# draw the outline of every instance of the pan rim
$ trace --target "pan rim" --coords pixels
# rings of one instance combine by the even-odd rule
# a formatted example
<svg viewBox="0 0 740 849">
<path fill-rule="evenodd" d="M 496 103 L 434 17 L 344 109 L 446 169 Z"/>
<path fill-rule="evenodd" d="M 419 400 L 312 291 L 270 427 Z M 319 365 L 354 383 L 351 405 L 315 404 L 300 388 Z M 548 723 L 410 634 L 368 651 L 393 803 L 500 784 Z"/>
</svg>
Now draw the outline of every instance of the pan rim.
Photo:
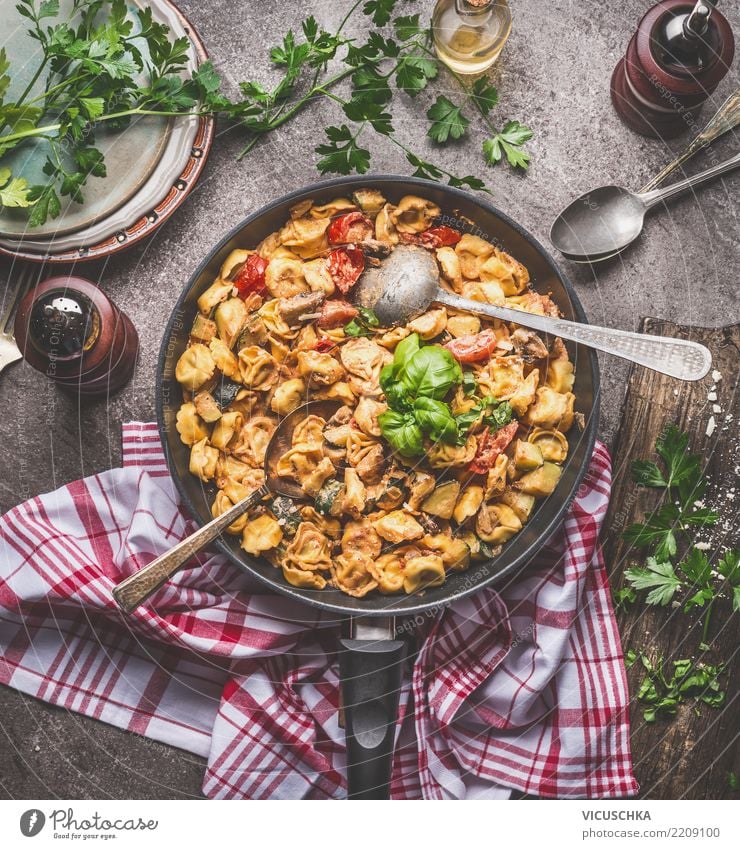
<svg viewBox="0 0 740 849">
<path fill-rule="evenodd" d="M 183 288 L 166 323 L 157 362 L 155 397 L 158 430 L 168 469 L 185 511 L 200 525 L 203 521 L 175 468 L 168 441 L 169 430 L 165 421 L 163 392 L 169 341 L 175 324 L 195 283 L 222 248 L 247 226 L 293 200 L 311 193 L 351 185 L 359 186 L 371 183 L 402 183 L 435 190 L 479 205 L 513 229 L 538 252 L 565 289 L 578 322 L 589 323 L 573 285 L 544 247 L 530 232 L 488 201 L 457 188 L 416 177 L 388 174 L 364 174 L 319 181 L 295 190 L 270 201 L 243 219 L 218 241 L 198 265 Z M 248 558 L 239 556 L 220 538 L 215 541 L 214 548 L 270 590 L 314 608 L 345 616 L 382 617 L 401 617 L 443 608 L 482 589 L 499 583 L 524 569 L 532 560 L 541 546 L 561 524 L 577 493 L 589 468 L 597 436 L 600 406 L 600 373 L 597 355 L 593 349 L 583 347 L 584 359 L 591 371 L 593 405 L 582 436 L 585 441 L 584 460 L 576 472 L 569 490 L 562 493 L 560 504 L 532 542 L 516 557 L 500 570 L 445 597 L 406 605 L 397 605 L 401 596 L 388 596 L 389 609 L 364 609 L 320 599 L 322 591 L 315 591 L 316 597 L 289 584 L 281 585 L 250 565 Z M 483 561 L 475 565 L 480 568 L 495 561 Z"/>
</svg>

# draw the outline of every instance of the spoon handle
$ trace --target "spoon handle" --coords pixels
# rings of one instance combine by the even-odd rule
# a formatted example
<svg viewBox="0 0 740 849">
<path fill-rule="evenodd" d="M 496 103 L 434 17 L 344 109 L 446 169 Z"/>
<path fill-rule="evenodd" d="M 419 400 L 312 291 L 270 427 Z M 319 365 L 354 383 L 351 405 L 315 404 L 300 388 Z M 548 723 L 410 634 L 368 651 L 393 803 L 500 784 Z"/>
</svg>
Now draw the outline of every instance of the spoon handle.
<svg viewBox="0 0 740 849">
<path fill-rule="evenodd" d="M 700 133 L 694 138 L 680 155 L 666 166 L 646 184 L 640 190 L 640 194 L 646 193 L 660 185 L 666 178 L 701 149 L 708 146 L 725 133 L 732 129 L 740 123 L 740 87 L 727 98 Z"/>
<path fill-rule="evenodd" d="M 224 530 L 269 493 L 267 486 L 263 486 L 222 514 L 206 524 L 142 568 L 115 586 L 112 591 L 114 599 L 124 612 L 130 613 L 145 601 L 180 570 L 191 557 L 200 551 L 221 534 Z"/>
<path fill-rule="evenodd" d="M 740 166 L 740 152 L 729 159 L 715 165 L 704 171 L 677 182 L 666 187 L 637 195 L 645 205 L 646 209 L 650 209 L 658 203 L 683 194 L 692 188 L 709 181 Z"/>
<path fill-rule="evenodd" d="M 513 323 L 581 344 L 628 360 L 651 369 L 682 380 L 693 381 L 701 379 L 708 373 L 712 363 L 711 354 L 705 346 L 690 341 L 602 327 L 534 314 L 519 310 L 472 301 L 440 289 L 435 297 L 435 301 L 465 312 L 471 312 Z"/>
</svg>

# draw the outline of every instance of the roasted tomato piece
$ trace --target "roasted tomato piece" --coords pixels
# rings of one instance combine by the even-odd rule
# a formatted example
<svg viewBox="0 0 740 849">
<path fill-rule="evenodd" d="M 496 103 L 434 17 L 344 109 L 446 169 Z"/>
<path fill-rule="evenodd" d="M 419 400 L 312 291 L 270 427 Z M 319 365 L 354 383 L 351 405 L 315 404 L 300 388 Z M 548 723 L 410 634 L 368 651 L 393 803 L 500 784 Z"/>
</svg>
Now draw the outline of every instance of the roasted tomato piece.
<svg viewBox="0 0 740 849">
<path fill-rule="evenodd" d="M 357 248 L 339 248 L 332 251 L 328 257 L 328 266 L 329 272 L 336 287 L 345 295 L 356 282 L 365 267 L 365 258 L 363 252 Z"/>
<path fill-rule="evenodd" d="M 431 247 L 435 248 L 455 245 L 461 240 L 462 234 L 458 231 L 450 227 L 444 226 L 432 227 L 425 231 L 421 234 L 422 242 L 429 242 Z"/>
<path fill-rule="evenodd" d="M 331 339 L 327 337 L 320 337 L 314 346 L 314 350 L 322 353 L 330 350 L 335 347 L 336 343 Z"/>
<path fill-rule="evenodd" d="M 358 310 L 353 306 L 345 301 L 337 299 L 332 299 L 324 302 L 321 308 L 321 314 L 317 321 L 318 326 L 323 329 L 329 329 L 343 326 L 358 315 Z"/>
<path fill-rule="evenodd" d="M 515 436 L 518 429 L 518 422 L 512 422 L 492 434 L 487 426 L 478 439 L 478 446 L 476 454 L 469 466 L 469 470 L 477 474 L 486 474 L 494 465 L 499 456 L 503 453 Z"/>
<path fill-rule="evenodd" d="M 448 226 L 440 226 L 427 229 L 421 233 L 400 233 L 401 240 L 406 243 L 418 245 L 430 249 L 434 249 L 445 246 L 451 246 L 457 244 L 462 237 L 460 232 Z"/>
<path fill-rule="evenodd" d="M 498 340 L 493 330 L 486 329 L 478 333 L 462 336 L 447 343 L 444 347 L 461 363 L 473 363 L 487 359 L 493 352 L 497 346 Z"/>
<path fill-rule="evenodd" d="M 260 294 L 265 291 L 265 272 L 268 262 L 257 254 L 252 254 L 248 258 L 238 273 L 234 280 L 234 285 L 242 299 L 252 293 Z"/>
<path fill-rule="evenodd" d="M 330 244 L 344 244 L 361 242 L 373 236 L 374 232 L 373 222 L 361 212 L 355 211 L 338 216 L 333 219 L 328 228 L 327 233 Z"/>
</svg>

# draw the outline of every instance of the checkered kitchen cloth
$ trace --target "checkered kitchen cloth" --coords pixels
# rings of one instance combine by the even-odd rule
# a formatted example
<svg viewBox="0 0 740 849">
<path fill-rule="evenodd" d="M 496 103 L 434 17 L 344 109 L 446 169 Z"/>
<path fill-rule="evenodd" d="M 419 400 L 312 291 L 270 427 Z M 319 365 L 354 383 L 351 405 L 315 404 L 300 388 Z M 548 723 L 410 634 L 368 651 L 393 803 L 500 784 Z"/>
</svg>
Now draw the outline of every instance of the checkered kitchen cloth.
<svg viewBox="0 0 740 849">
<path fill-rule="evenodd" d="M 181 514 L 154 424 L 124 424 L 124 467 L 86 478 L 17 506 L 0 519 L 0 682 L 51 703 L 207 757 L 203 793 L 212 798 L 339 798 L 345 794 L 343 731 L 338 725 L 337 622 L 329 615 L 264 590 L 222 556 L 205 554 L 129 618 L 121 614 L 110 595 L 113 586 L 192 531 L 194 525 Z M 504 588 L 482 590 L 412 627 L 417 646 L 402 695 L 392 787 L 394 798 L 507 798 L 513 790 L 546 797 L 615 797 L 636 793 L 629 746 L 628 697 L 621 648 L 597 537 L 607 509 L 610 487 L 610 459 L 604 445 L 598 444 L 587 476 L 563 525 L 532 566 Z"/>
</svg>

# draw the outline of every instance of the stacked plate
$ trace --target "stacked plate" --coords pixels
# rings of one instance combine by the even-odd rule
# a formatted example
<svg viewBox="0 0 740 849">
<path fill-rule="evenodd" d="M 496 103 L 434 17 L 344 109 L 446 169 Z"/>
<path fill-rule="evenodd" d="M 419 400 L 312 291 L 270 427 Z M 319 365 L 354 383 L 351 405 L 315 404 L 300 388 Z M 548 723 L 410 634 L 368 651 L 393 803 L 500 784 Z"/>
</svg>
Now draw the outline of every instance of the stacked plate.
<svg viewBox="0 0 740 849">
<path fill-rule="evenodd" d="M 26 217 L 18 210 L 0 209 L 0 253 L 38 262 L 75 262 L 103 257 L 130 246 L 153 232 L 181 205 L 202 171 L 214 137 L 214 120 L 204 117 L 160 118 L 156 116 L 141 116 L 122 132 L 107 131 L 102 124 L 96 133 L 96 145 L 105 155 L 107 174 L 105 178 L 90 177 L 83 191 L 85 200 L 82 205 L 63 197 L 61 215 L 39 227 L 29 228 Z M 15 0 L 0 0 L 0 19 L 14 24 L 13 36 L 5 41 L 7 54 L 15 71 L 8 97 L 9 101 L 26 86 L 39 62 L 39 45 L 26 32 L 28 22 L 15 11 Z M 208 56 L 195 30 L 175 5 L 167 0 L 149 0 L 146 5 L 152 9 L 154 19 L 169 26 L 172 39 L 185 36 L 190 40 L 188 72 L 196 69 Z M 42 140 L 34 144 L 20 146 L 5 157 L 3 163 L 32 183 L 43 183 L 47 179 L 42 170 L 49 149 Z M 72 2 L 61 3 L 60 16 L 72 9 Z M 35 93 L 43 92 L 43 78 L 36 84 Z"/>
</svg>

